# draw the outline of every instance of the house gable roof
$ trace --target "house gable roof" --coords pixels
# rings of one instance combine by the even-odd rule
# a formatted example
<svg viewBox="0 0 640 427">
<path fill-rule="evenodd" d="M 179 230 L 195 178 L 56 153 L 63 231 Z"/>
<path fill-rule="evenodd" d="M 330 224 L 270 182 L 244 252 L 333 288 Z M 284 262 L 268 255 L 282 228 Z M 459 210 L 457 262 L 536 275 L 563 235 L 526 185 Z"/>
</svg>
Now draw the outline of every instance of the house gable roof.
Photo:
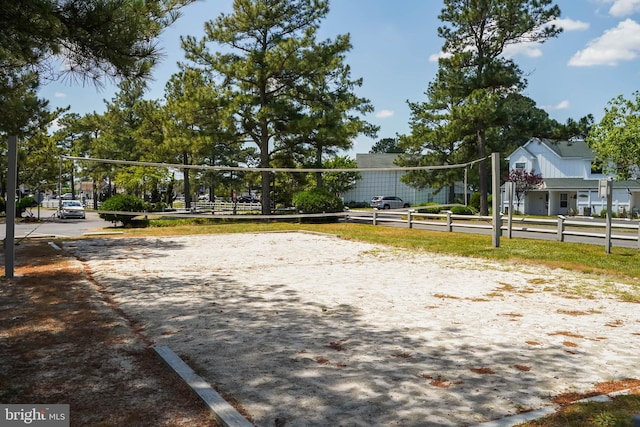
<svg viewBox="0 0 640 427">
<path fill-rule="evenodd" d="M 539 143 L 537 144 L 542 144 L 559 157 L 563 158 L 594 159 L 594 153 L 584 140 L 579 139 L 571 140 L 556 140 L 537 138 L 531 138 L 523 147 L 525 148 L 532 144 Z"/>
<path fill-rule="evenodd" d="M 516 156 L 521 153 L 525 156 L 531 160 L 534 160 L 536 157 L 530 152 L 526 149 L 526 143 L 525 146 L 518 147 L 515 151 L 512 152 L 509 156 L 504 159 L 508 161 L 512 159 L 511 158 Z"/>
</svg>

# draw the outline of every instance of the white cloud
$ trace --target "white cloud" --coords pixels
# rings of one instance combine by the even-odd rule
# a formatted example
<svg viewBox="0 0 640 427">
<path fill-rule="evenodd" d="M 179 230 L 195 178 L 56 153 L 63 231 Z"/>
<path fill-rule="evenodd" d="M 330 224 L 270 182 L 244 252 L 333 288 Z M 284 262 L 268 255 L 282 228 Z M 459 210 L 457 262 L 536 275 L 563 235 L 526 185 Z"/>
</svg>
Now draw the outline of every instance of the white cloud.
<svg viewBox="0 0 640 427">
<path fill-rule="evenodd" d="M 439 59 L 444 58 L 451 57 L 451 55 L 450 53 L 442 52 L 441 50 L 441 52 L 434 54 L 430 55 L 428 59 L 429 59 L 429 62 L 438 62 Z"/>
<path fill-rule="evenodd" d="M 621 17 L 628 16 L 640 12 L 640 0 L 613 0 L 611 8 L 609 9 L 609 13 L 613 16 L 617 17 Z"/>
<path fill-rule="evenodd" d="M 54 95 L 54 97 L 59 98 L 66 98 L 67 95 L 65 93 L 61 92 L 55 92 Z"/>
<path fill-rule="evenodd" d="M 394 116 L 395 112 L 391 110 L 388 110 L 384 109 L 386 110 L 381 110 L 377 112 L 376 111 L 375 117 L 378 118 L 383 119 L 388 118 Z"/>
<path fill-rule="evenodd" d="M 564 19 L 560 18 L 561 19 L 556 19 L 550 22 L 550 24 L 555 25 L 561 28 L 565 31 L 583 31 L 589 29 L 590 24 L 585 22 L 573 20 L 568 18 Z"/>
<path fill-rule="evenodd" d="M 51 131 L 54 132 L 62 128 L 60 126 L 57 118 L 56 118 L 48 126 Z"/>
<path fill-rule="evenodd" d="M 542 43 L 536 42 L 530 42 L 526 41 L 517 44 L 506 46 L 503 53 L 504 57 L 513 57 L 518 55 L 522 55 L 532 58 L 542 57 L 543 53 L 540 47 Z M 587 23 L 566 18 L 567 19 L 554 19 L 544 26 L 547 27 L 554 25 L 566 31 L 583 31 L 589 29 L 589 24 Z M 529 36 L 525 34 L 524 38 L 527 39 Z"/>
<path fill-rule="evenodd" d="M 519 55 L 535 58 L 542 56 L 542 51 L 539 46 L 541 45 L 536 42 L 525 42 L 506 46 L 503 51 L 503 56 L 510 58 Z"/>
<path fill-rule="evenodd" d="M 586 48 L 574 54 L 569 63 L 570 66 L 583 66 L 606 65 L 613 66 L 618 65 L 619 61 L 631 60 L 636 58 L 640 52 L 640 25 L 631 19 L 628 19 L 619 23 L 617 27 L 605 31 L 603 35 L 589 42 Z"/>
<path fill-rule="evenodd" d="M 564 100 L 559 103 L 555 105 L 551 105 L 541 106 L 541 108 L 548 111 L 553 110 L 563 110 L 569 108 L 570 104 L 568 100 Z"/>
</svg>

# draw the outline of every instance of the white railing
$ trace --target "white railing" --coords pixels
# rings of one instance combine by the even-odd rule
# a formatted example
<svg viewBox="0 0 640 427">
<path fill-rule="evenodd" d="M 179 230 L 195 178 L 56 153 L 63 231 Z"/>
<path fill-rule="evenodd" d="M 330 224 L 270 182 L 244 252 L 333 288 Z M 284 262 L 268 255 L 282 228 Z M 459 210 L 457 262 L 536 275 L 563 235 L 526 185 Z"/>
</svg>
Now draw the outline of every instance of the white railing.
<svg viewBox="0 0 640 427">
<path fill-rule="evenodd" d="M 405 224 L 409 229 L 417 225 L 422 225 L 451 233 L 456 228 L 493 230 L 492 216 L 464 215 L 457 215 L 450 212 L 436 214 L 432 213 L 421 213 L 411 209 L 386 210 L 380 211 L 375 209 L 371 211 L 351 210 L 345 220 L 349 221 L 370 222 L 374 225 L 388 223 Z M 558 216 L 557 218 L 513 218 L 509 221 L 503 217 L 501 221 L 502 234 L 510 238 L 513 231 L 536 233 L 555 234 L 558 241 L 564 241 L 566 236 L 576 236 L 606 239 L 606 221 L 586 218 Z M 636 220 L 618 220 L 611 223 L 612 234 L 610 238 L 637 242 L 640 249 L 640 222 Z"/>
</svg>

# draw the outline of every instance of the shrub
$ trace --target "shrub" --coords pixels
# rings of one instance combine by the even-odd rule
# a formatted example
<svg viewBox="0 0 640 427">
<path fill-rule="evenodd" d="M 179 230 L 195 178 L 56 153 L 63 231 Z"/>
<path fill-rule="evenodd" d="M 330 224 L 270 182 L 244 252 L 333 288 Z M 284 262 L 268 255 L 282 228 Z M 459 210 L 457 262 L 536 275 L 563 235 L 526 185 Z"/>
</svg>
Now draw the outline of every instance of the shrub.
<svg viewBox="0 0 640 427">
<path fill-rule="evenodd" d="M 307 214 L 316 213 L 325 213 L 342 212 L 344 209 L 344 205 L 341 199 L 323 188 L 314 188 L 310 190 L 297 193 L 293 196 L 293 204 L 297 211 Z M 337 217 L 331 217 L 322 221 L 330 221 L 332 222 L 337 221 Z"/>
<path fill-rule="evenodd" d="M 0 197 L 0 212 L 6 212 L 6 202 L 4 198 L 2 197 Z"/>
<path fill-rule="evenodd" d="M 473 207 L 474 209 L 479 210 L 480 208 L 480 193 L 478 192 L 474 192 L 469 199 L 469 206 Z"/>
<path fill-rule="evenodd" d="M 144 206 L 146 206 L 146 211 L 153 212 L 162 212 L 168 209 L 168 205 L 164 202 L 158 201 L 160 202 L 154 202 L 148 203 Z"/>
<path fill-rule="evenodd" d="M 434 214 L 438 214 L 443 209 L 441 205 L 427 205 L 429 206 L 424 206 L 417 208 L 417 212 L 420 213 Z"/>
<path fill-rule="evenodd" d="M 450 210 L 452 214 L 461 215 L 473 215 L 474 213 L 473 209 L 467 206 L 461 205 L 455 205 L 450 208 Z"/>
<path fill-rule="evenodd" d="M 477 211 L 481 210 L 480 209 L 480 193 L 478 192 L 474 192 L 471 196 L 469 200 L 469 206 Z M 488 209 L 491 210 L 492 204 L 492 195 L 489 193 L 487 197 Z"/>
<path fill-rule="evenodd" d="M 22 198 L 16 203 L 16 207 L 24 209 L 32 207 L 36 207 L 38 205 L 33 196 L 27 196 Z"/>
<path fill-rule="evenodd" d="M 607 214 L 607 209 L 605 208 L 606 209 L 602 209 L 599 216 L 602 218 L 606 218 Z M 618 218 L 619 216 L 618 212 L 613 211 L 611 215 L 612 218 Z"/>
<path fill-rule="evenodd" d="M 106 211 L 131 212 L 141 212 L 145 210 L 145 204 L 143 200 L 132 195 L 120 194 L 111 197 L 104 201 L 99 209 Z M 136 215 L 101 213 L 99 215 L 102 219 L 116 223 L 117 222 L 122 222 L 123 226 L 129 226 L 135 223 L 134 219 Z"/>
<path fill-rule="evenodd" d="M 15 212 L 16 217 L 21 217 L 23 212 L 28 208 L 35 207 L 38 205 L 38 204 L 32 196 L 28 196 L 22 198 L 16 202 L 16 214 Z M 5 209 L 6 211 L 6 207 L 5 205 Z"/>
</svg>

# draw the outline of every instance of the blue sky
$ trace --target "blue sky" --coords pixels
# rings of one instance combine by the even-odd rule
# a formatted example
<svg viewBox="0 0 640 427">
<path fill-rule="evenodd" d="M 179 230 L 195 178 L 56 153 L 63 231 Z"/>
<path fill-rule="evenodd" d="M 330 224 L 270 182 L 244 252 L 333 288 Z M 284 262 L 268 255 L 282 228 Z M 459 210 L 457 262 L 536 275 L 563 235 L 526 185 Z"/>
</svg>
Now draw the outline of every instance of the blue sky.
<svg viewBox="0 0 640 427">
<path fill-rule="evenodd" d="M 599 121 L 608 102 L 619 95 L 629 98 L 639 88 L 640 74 L 640 0 L 555 0 L 562 12 L 557 24 L 565 29 L 560 36 L 543 44 L 514 46 L 507 54 L 515 60 L 529 80 L 524 94 L 531 98 L 553 118 L 561 122 L 591 114 Z M 356 92 L 371 101 L 376 111 L 365 118 L 380 127 L 378 138 L 359 137 L 349 155 L 367 152 L 378 139 L 409 133 L 409 109 L 406 101 L 423 101 L 425 90 L 436 74 L 437 61 L 443 42 L 437 35 L 438 16 L 442 8 L 442 0 L 330 0 L 330 13 L 321 25 L 320 38 L 332 38 L 339 34 L 350 34 L 353 48 L 347 55 L 347 63 L 351 66 L 353 78 L 363 78 L 363 86 Z M 180 43 L 180 35 L 202 36 L 204 23 L 232 10 L 232 0 L 202 0 L 183 9 L 183 16 L 163 34 L 160 44 L 166 55 L 163 61 L 155 70 L 147 98 L 161 98 L 169 76 L 177 70 L 176 63 L 184 58 Z M 40 95 L 50 101 L 52 107 L 71 106 L 71 111 L 81 114 L 104 111 L 104 99 L 110 100 L 116 91 L 114 85 L 100 89 L 62 81 L 49 83 L 41 89 Z"/>
</svg>

